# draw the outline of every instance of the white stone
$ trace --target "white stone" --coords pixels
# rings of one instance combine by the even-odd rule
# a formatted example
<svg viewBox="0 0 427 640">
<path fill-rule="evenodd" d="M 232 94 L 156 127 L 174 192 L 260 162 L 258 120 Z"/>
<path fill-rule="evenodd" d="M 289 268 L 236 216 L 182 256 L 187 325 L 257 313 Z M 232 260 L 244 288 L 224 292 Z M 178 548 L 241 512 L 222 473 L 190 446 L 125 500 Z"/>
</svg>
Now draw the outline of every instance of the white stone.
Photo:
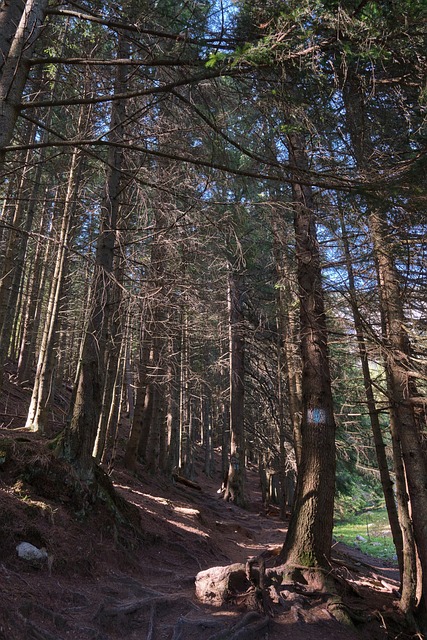
<svg viewBox="0 0 427 640">
<path fill-rule="evenodd" d="M 48 556 L 47 552 L 44 548 L 40 549 L 31 544 L 27 542 L 20 542 L 16 547 L 18 557 L 27 561 L 31 562 L 35 562 L 39 563 L 47 560 Z"/>
<path fill-rule="evenodd" d="M 227 602 L 230 595 L 231 586 L 229 581 L 245 584 L 244 591 L 250 586 L 246 578 L 245 564 L 236 563 L 231 565 L 223 567 L 213 567 L 198 573 L 196 577 L 196 597 L 203 602 L 215 606 L 221 606 Z"/>
</svg>

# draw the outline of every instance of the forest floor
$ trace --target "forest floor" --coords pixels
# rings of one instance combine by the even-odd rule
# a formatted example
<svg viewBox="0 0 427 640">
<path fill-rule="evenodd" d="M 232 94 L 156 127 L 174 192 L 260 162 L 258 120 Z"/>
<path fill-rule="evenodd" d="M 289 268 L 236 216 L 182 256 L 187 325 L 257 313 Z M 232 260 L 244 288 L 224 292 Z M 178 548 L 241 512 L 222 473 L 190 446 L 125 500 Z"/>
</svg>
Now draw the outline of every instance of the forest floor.
<svg viewBox="0 0 427 640">
<path fill-rule="evenodd" d="M 150 476 L 140 469 L 133 475 L 123 468 L 119 457 L 111 478 L 118 492 L 133 505 L 138 516 L 140 535 L 135 527 L 117 524 L 104 504 L 83 505 L 75 496 L 64 463 L 55 459 L 47 447 L 48 439 L 23 431 L 22 422 L 28 395 L 8 380 L 0 403 L 0 640 L 263 640 L 276 640 L 291 637 L 295 640 L 354 640 L 358 638 L 377 640 L 415 637 L 405 632 L 397 606 L 398 572 L 393 564 L 367 556 L 340 543 L 334 545 L 331 572 L 337 579 L 346 609 L 358 619 L 354 627 L 345 626 L 335 619 L 322 594 L 284 587 L 280 601 L 271 608 L 268 624 L 258 624 L 261 616 L 248 614 L 242 601 L 216 607 L 199 602 L 195 595 L 195 575 L 203 569 L 245 561 L 250 557 L 280 547 L 286 535 L 286 523 L 280 520 L 277 510 L 263 508 L 257 470 L 249 467 L 247 487 L 250 506 L 246 511 L 224 501 L 217 491 L 220 486 L 220 470 L 209 479 L 203 474 L 201 460 L 197 460 L 195 478 L 202 488 L 197 490 L 161 476 Z M 16 547 L 22 541 L 47 550 L 47 561 L 33 564 L 18 557 Z"/>
</svg>

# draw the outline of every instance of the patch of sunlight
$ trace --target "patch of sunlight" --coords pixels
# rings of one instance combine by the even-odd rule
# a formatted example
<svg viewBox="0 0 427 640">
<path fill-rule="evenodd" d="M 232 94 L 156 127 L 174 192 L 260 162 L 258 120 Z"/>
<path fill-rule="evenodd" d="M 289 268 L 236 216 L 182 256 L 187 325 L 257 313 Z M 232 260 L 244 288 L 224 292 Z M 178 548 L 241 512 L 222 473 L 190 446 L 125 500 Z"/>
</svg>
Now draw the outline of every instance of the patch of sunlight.
<svg viewBox="0 0 427 640">
<path fill-rule="evenodd" d="M 257 545 L 252 543 L 240 542 L 235 541 L 236 546 L 237 546 L 246 550 L 254 550 L 258 551 L 260 547 Z"/>
<path fill-rule="evenodd" d="M 175 511 L 184 515 L 199 516 L 200 516 L 200 511 L 196 509 L 190 508 L 185 507 L 173 506 L 174 511 Z"/>
<path fill-rule="evenodd" d="M 396 552 L 394 546 L 388 521 L 387 514 L 385 509 L 380 510 L 373 510 L 350 516 L 347 520 L 341 520 L 335 523 L 334 530 L 334 536 L 336 540 L 357 548 L 363 552 L 374 557 L 396 561 Z"/>
<path fill-rule="evenodd" d="M 169 505 L 169 501 L 166 499 L 159 496 L 153 496 L 149 494 L 141 493 L 139 494 L 146 498 L 147 498 L 156 502 L 160 504 L 167 505 Z"/>
<path fill-rule="evenodd" d="M 172 520 L 170 520 L 166 519 L 165 521 L 170 524 L 187 532 L 193 533 L 200 536 L 208 539 L 209 535 L 201 530 L 194 527 L 189 526 L 189 525 Z"/>
<path fill-rule="evenodd" d="M 139 495 L 143 497 L 164 505 L 169 505 L 169 501 L 166 499 L 159 496 L 154 496 L 150 494 L 147 494 L 137 490 L 132 487 L 126 485 L 118 484 L 115 483 L 115 486 L 121 489 L 130 491 L 131 493 Z"/>
</svg>

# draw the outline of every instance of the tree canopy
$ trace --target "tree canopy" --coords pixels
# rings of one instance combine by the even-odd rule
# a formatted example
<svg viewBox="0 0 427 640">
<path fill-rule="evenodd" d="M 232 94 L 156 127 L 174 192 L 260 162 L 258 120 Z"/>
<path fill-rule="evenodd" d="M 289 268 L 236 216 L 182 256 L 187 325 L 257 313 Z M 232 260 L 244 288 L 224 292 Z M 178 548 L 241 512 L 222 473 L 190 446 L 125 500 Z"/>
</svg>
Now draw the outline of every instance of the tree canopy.
<svg viewBox="0 0 427 640">
<path fill-rule="evenodd" d="M 0 362 L 14 362 L 16 379 L 33 390 L 26 428 L 57 437 L 57 453 L 72 463 L 83 482 L 95 483 L 95 463 L 112 469 L 118 452 L 119 425 L 126 425 L 124 464 L 131 470 L 141 464 L 154 473 L 177 473 L 192 480 L 194 443 L 204 446 L 206 474 L 211 474 L 215 447 L 222 451 L 225 498 L 245 507 L 245 464 L 257 462 L 265 499 L 278 499 L 283 513 L 292 506 L 291 523 L 280 557 L 288 566 L 327 567 L 331 547 L 335 497 L 356 492 L 359 477 L 385 497 L 402 577 L 401 608 L 425 621 L 427 597 L 426 380 L 426 68 L 426 12 L 418 0 L 326 0 L 237 2 L 52 2 L 42 0 L 0 2 Z M 55 391 L 72 390 L 63 424 L 53 424 L 49 416 Z M 417 553 L 422 570 L 416 578 Z"/>
</svg>

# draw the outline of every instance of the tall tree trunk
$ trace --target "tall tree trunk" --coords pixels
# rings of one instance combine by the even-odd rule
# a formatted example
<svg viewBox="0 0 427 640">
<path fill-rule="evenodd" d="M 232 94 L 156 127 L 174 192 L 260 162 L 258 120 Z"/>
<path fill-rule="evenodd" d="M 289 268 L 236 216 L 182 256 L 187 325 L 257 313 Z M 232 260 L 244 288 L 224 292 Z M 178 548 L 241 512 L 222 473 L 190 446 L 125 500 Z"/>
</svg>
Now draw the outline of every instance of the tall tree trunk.
<svg viewBox="0 0 427 640">
<path fill-rule="evenodd" d="M 168 449 L 169 453 L 167 470 L 170 471 L 179 468 L 180 443 L 179 438 L 180 429 L 179 416 L 179 385 L 176 380 L 175 371 L 175 363 L 173 359 L 174 347 L 174 340 L 172 336 L 168 337 L 168 356 L 166 368 L 166 420 L 169 446 Z"/>
<path fill-rule="evenodd" d="M 28 186 L 28 175 L 34 172 L 29 163 L 32 153 L 28 150 L 24 161 L 24 168 L 20 177 L 19 183 L 16 187 L 16 203 L 13 216 L 10 223 L 10 229 L 5 251 L 1 257 L 0 272 L 0 370 L 3 370 L 4 364 L 9 353 L 11 337 L 16 314 L 15 315 L 20 289 L 20 285 L 24 267 L 24 258 L 27 246 L 28 234 L 31 229 L 35 208 L 33 204 L 38 186 L 37 181 L 39 170 L 37 170 L 31 195 Z M 33 126 L 27 128 L 26 140 L 30 143 L 34 141 L 37 129 Z M 26 207 L 27 200 L 31 204 Z M 2 378 L 0 375 L 0 389 Z"/>
<path fill-rule="evenodd" d="M 112 145 L 109 151 L 106 195 L 101 207 L 101 220 L 97 246 L 88 319 L 75 386 L 69 421 L 59 445 L 60 453 L 73 464 L 82 479 L 90 482 L 93 478 L 93 461 L 92 454 L 101 413 L 105 379 L 104 370 L 108 329 L 113 311 L 111 300 L 115 241 L 119 210 L 120 179 L 122 174 L 115 169 L 121 167 L 123 150 Z M 117 100 L 112 103 L 110 137 L 111 142 L 121 141 L 123 136 L 123 125 L 126 115 L 123 100 Z M 116 72 L 114 91 L 117 95 L 123 93 L 126 82 L 126 66 L 118 65 Z M 124 36 L 120 33 L 118 37 L 118 51 L 120 51 Z"/>
<path fill-rule="evenodd" d="M 411 373 L 410 348 L 409 338 L 405 329 L 405 318 L 399 281 L 397 272 L 392 255 L 392 246 L 390 233 L 383 215 L 371 197 L 367 200 L 369 229 L 372 239 L 378 275 L 381 310 L 383 316 L 384 352 L 388 389 L 390 397 L 395 446 L 399 443 L 402 455 L 411 503 L 414 535 L 422 569 L 422 611 L 424 618 L 423 624 L 427 627 L 427 485 L 425 481 L 427 474 L 427 466 L 421 443 L 420 436 L 411 401 L 415 386 Z M 375 157 L 369 121 L 365 117 L 365 102 L 364 90 L 353 68 L 349 66 L 343 85 L 343 97 L 346 110 L 346 118 L 356 160 L 360 170 L 367 169 L 367 158 Z M 405 553 L 403 558 L 404 564 L 402 580 L 411 580 L 415 570 L 413 566 L 406 566 L 405 561 L 414 563 L 414 553 Z M 405 587 L 405 608 L 413 599 L 413 588 L 408 583 Z M 403 535 L 411 535 L 404 517 L 401 521 Z M 402 502 L 398 515 L 402 515 L 403 501 L 403 486 L 399 492 Z"/>
<path fill-rule="evenodd" d="M 9 0 L 7 1 L 2 1 L 0 5 L 0 73 L 8 56 L 11 44 L 15 35 L 17 26 L 20 22 L 25 5 L 25 0 Z"/>
<path fill-rule="evenodd" d="M 185 300 L 181 312 L 181 328 L 180 351 L 180 386 L 179 409 L 179 461 L 178 468 L 187 476 L 187 468 L 189 461 L 187 456 L 188 452 L 189 426 L 190 417 L 189 396 L 189 356 L 188 333 L 188 313 Z"/>
<path fill-rule="evenodd" d="M 163 375 L 161 346 L 163 342 L 159 336 L 153 336 L 152 351 L 149 366 L 149 372 L 150 380 L 149 385 L 151 393 L 151 407 L 149 428 L 147 444 L 145 455 L 147 469 L 153 473 L 158 471 L 160 467 L 161 431 L 165 429 L 164 400 L 164 394 L 162 382 Z M 155 321 L 154 326 L 156 331 L 159 330 L 159 324 Z"/>
<path fill-rule="evenodd" d="M 294 182 L 293 187 L 294 220 L 296 243 L 297 275 L 299 290 L 302 375 L 302 417 L 301 428 L 302 444 L 294 504 L 287 536 L 281 555 L 289 565 L 327 566 L 331 551 L 335 486 L 335 428 L 327 340 L 327 330 L 321 276 L 320 256 L 316 233 L 313 196 L 310 188 Z M 288 139 L 289 158 L 296 171 L 308 169 L 303 139 L 299 134 L 289 134 Z"/>
<path fill-rule="evenodd" d="M 47 424 L 47 418 L 49 406 L 52 399 L 52 383 L 55 345 L 57 336 L 58 315 L 65 269 L 68 255 L 68 245 L 72 223 L 76 208 L 78 185 L 78 177 L 80 169 L 81 153 L 78 149 L 74 149 L 72 156 L 65 203 L 58 240 L 58 245 L 46 314 L 46 318 L 39 352 L 36 375 L 25 428 L 35 432 L 44 432 Z"/>
<path fill-rule="evenodd" d="M 41 32 L 49 0 L 27 0 L 19 22 L 14 23 L 15 15 L 12 11 L 4 18 L 5 22 L 6 38 L 10 43 L 9 50 L 4 63 L 0 68 L 0 180 L 5 158 L 4 148 L 9 144 L 12 138 L 19 111 L 19 107 L 23 91 L 29 72 L 29 61 L 33 53 L 36 42 Z"/>
<path fill-rule="evenodd" d="M 245 493 L 245 442 L 244 419 L 244 382 L 245 366 L 244 355 L 245 351 L 244 328 L 244 321 L 242 301 L 243 289 L 243 276 L 235 270 L 233 266 L 229 264 L 228 278 L 229 341 L 230 403 L 230 458 L 227 482 L 224 499 L 233 501 L 237 506 L 246 507 L 247 501 Z"/>
<path fill-rule="evenodd" d="M 366 399 L 371 426 L 382 487 L 394 544 L 396 549 L 401 575 L 403 575 L 403 541 L 393 489 L 393 483 L 390 476 L 383 437 L 376 404 L 369 365 L 369 361 L 362 317 L 359 310 L 355 281 L 347 232 L 343 215 L 340 211 L 341 234 L 348 277 L 350 302 L 362 369 Z"/>
<path fill-rule="evenodd" d="M 401 597 L 399 603 L 400 609 L 407 615 L 412 616 L 415 606 L 417 598 L 417 583 L 418 581 L 417 556 L 412 519 L 410 514 L 406 475 L 402 455 L 398 425 L 398 420 L 393 409 L 390 412 L 390 429 L 392 437 L 394 468 L 396 487 L 396 498 L 399 522 L 401 529 L 403 553 L 402 554 L 401 585 Z"/>
<path fill-rule="evenodd" d="M 298 467 L 301 459 L 302 446 L 301 427 L 301 385 L 300 364 L 296 348 L 299 338 L 298 324 L 295 317 L 296 295 L 291 284 L 294 274 L 291 268 L 291 258 L 287 255 L 285 221 L 274 216 L 271 220 L 273 235 L 273 248 L 275 260 L 275 265 L 279 287 L 277 297 L 277 320 L 281 367 L 286 379 L 288 405 L 293 434 L 296 466 Z M 281 404 L 283 408 L 283 397 Z"/>
<path fill-rule="evenodd" d="M 150 350 L 150 345 L 146 330 L 147 314 L 146 302 L 145 302 L 141 313 L 140 350 L 138 381 L 134 411 L 129 438 L 127 442 L 124 460 L 125 467 L 130 470 L 135 470 L 137 462 L 140 445 L 144 431 L 148 429 L 147 421 L 148 401 L 147 393 L 148 385 L 148 365 Z"/>
<path fill-rule="evenodd" d="M 422 570 L 422 600 L 420 604 L 424 619 L 424 624 L 427 629 L 427 485 L 425 480 L 427 476 L 427 465 L 422 445 L 421 436 L 415 416 L 411 398 L 414 388 L 411 370 L 410 347 L 402 304 L 402 298 L 396 270 L 392 260 L 382 219 L 378 212 L 372 212 L 369 217 L 369 221 L 379 273 L 381 305 L 385 316 L 385 347 L 384 351 L 387 373 L 388 385 L 395 429 L 395 436 L 399 441 L 404 465 L 412 512 L 413 530 Z M 404 567 L 404 576 L 414 575 L 414 568 Z M 413 600 L 413 596 L 408 596 L 408 600 Z"/>
<path fill-rule="evenodd" d="M 48 266 L 50 242 L 45 245 L 38 239 L 34 258 L 33 271 L 31 277 L 31 284 L 28 299 L 29 301 L 25 313 L 20 352 L 18 362 L 17 377 L 20 383 L 28 384 L 31 378 L 31 370 L 35 363 L 35 350 L 37 336 L 39 328 L 44 296 L 47 283 L 46 273 Z M 44 236 L 49 237 L 48 228 L 52 226 L 52 215 L 55 220 L 55 212 L 52 214 L 49 207 L 45 201 L 45 212 L 42 216 L 39 233 L 40 238 Z M 53 208 L 55 211 L 55 204 Z"/>
<path fill-rule="evenodd" d="M 110 304 L 113 310 L 110 314 L 110 324 L 108 332 L 108 339 L 106 347 L 105 376 L 105 381 L 101 413 L 99 421 L 98 429 L 93 454 L 98 463 L 103 455 L 109 423 L 111 419 L 112 412 L 115 412 L 114 402 L 119 397 L 116 392 L 117 382 L 117 376 L 121 366 L 120 361 L 120 354 L 123 343 L 123 322 L 120 305 L 122 297 L 123 265 L 119 264 L 115 270 L 115 276 L 111 284 L 112 291 Z M 122 259 L 119 255 L 116 260 L 122 263 Z"/>
<path fill-rule="evenodd" d="M 102 464 L 108 464 L 109 471 L 114 466 L 115 450 L 122 410 L 122 400 L 125 388 L 124 381 L 124 377 L 126 357 L 126 346 L 124 340 L 122 340 L 118 357 L 116 360 L 116 365 L 115 376 L 112 375 L 113 381 L 109 403 L 107 405 L 108 414 L 105 423 L 105 428 L 98 430 L 97 439 L 100 438 L 102 442 L 97 446 L 96 442 L 94 449 L 94 456 L 97 461 L 102 460 Z M 95 454 L 99 449 L 99 455 Z"/>
<path fill-rule="evenodd" d="M 211 403 L 212 403 L 210 391 L 208 385 L 202 382 L 202 385 L 200 399 L 200 404 L 202 436 L 204 451 L 204 472 L 208 477 L 212 477 L 214 469 L 213 441 L 212 432 L 212 416 Z"/>
</svg>

